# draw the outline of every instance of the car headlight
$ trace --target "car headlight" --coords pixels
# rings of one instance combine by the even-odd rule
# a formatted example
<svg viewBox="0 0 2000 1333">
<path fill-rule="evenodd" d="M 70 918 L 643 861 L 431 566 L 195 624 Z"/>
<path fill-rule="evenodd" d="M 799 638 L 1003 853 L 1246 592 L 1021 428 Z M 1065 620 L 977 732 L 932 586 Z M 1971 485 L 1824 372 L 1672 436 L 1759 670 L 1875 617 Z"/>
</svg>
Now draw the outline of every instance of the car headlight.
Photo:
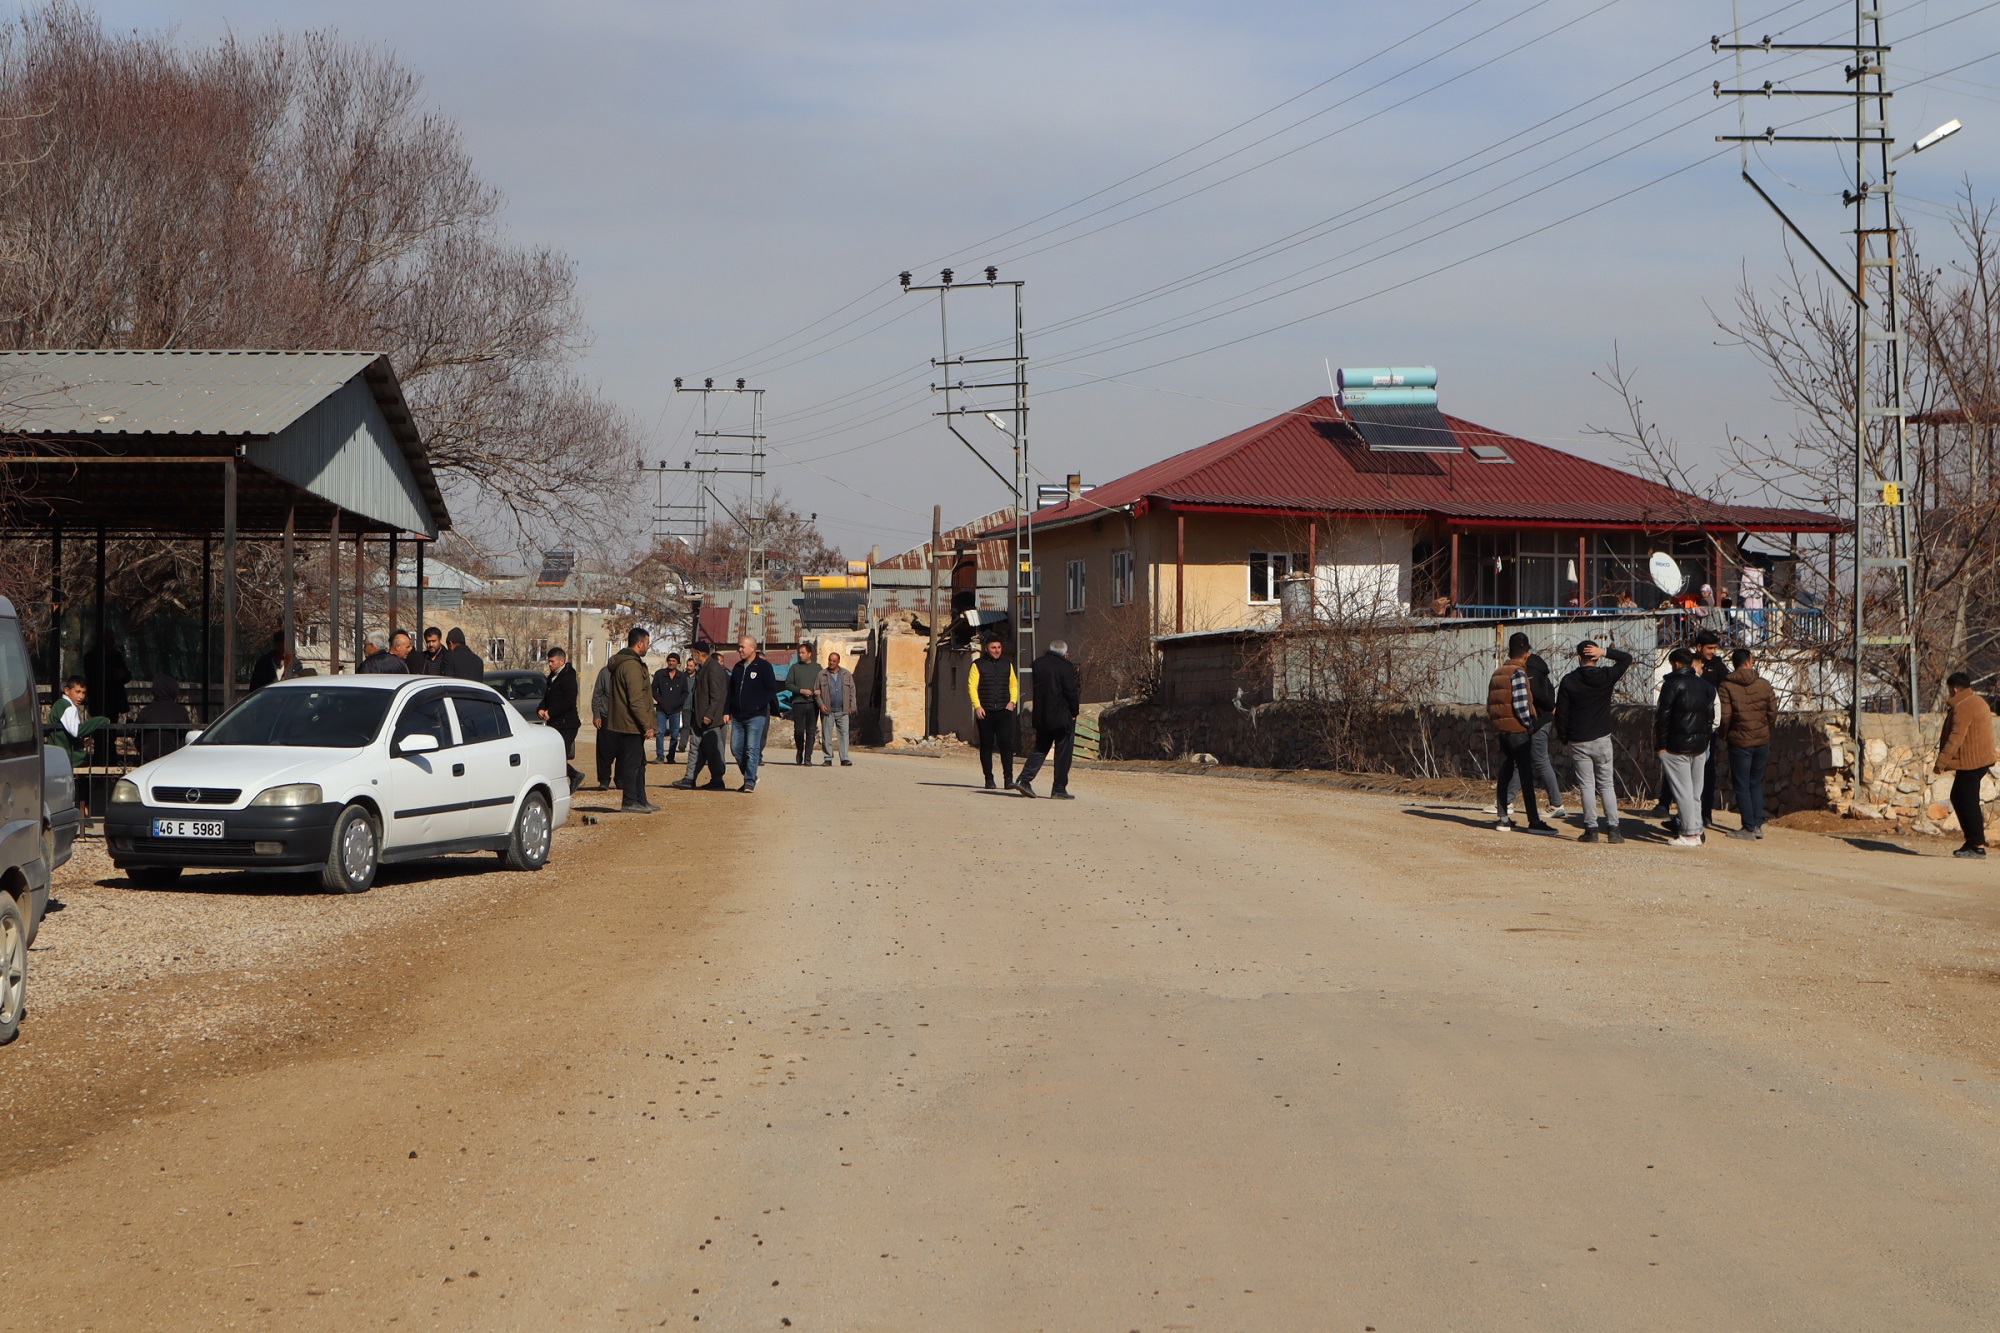
<svg viewBox="0 0 2000 1333">
<path fill-rule="evenodd" d="M 299 783 L 278 786 L 264 790 L 249 804 L 253 807 L 302 807 L 323 803 L 323 793 L 320 784 Z"/>
<path fill-rule="evenodd" d="M 143 797 L 139 786 L 128 779 L 120 779 L 115 783 L 110 799 L 113 804 L 132 803 L 143 803 Z"/>
</svg>

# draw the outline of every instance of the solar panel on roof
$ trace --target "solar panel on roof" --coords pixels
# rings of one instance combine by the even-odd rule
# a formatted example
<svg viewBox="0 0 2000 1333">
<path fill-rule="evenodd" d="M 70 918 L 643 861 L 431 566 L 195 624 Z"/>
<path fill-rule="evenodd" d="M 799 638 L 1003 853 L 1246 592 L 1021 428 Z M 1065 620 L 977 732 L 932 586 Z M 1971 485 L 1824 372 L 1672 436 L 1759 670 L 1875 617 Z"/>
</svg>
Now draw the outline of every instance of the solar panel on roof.
<svg viewBox="0 0 2000 1333">
<path fill-rule="evenodd" d="M 1394 452 L 1461 453 L 1463 448 L 1444 416 L 1433 405 L 1401 405 L 1373 406 L 1356 404 L 1346 407 L 1347 414 L 1354 427 L 1371 450 Z"/>
<path fill-rule="evenodd" d="M 560 586 L 567 583 L 575 567 L 576 554 L 572 549 L 545 550 L 543 566 L 536 580 L 537 586 Z"/>
</svg>

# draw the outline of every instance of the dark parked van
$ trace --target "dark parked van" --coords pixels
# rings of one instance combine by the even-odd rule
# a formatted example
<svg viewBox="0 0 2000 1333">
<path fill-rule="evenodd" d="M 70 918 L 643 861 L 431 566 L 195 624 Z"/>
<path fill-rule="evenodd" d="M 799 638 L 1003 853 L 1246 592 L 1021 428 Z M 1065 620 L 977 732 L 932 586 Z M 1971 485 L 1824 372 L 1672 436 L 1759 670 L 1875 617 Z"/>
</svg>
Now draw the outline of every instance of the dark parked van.
<svg viewBox="0 0 2000 1333">
<path fill-rule="evenodd" d="M 44 745 L 33 671 L 14 606 L 0 597 L 0 1045 L 15 1039 L 24 1015 L 29 947 L 47 910 L 52 871 L 68 860 L 78 826 L 73 773 L 64 752 Z"/>
</svg>

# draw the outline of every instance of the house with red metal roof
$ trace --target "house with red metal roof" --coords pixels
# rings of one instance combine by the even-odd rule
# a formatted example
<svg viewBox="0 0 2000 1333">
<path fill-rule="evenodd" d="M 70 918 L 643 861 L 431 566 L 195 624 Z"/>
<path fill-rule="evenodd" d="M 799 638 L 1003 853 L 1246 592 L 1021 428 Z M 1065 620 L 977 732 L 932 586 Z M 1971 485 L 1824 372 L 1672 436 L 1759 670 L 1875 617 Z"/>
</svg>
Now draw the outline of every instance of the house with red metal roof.
<svg viewBox="0 0 2000 1333">
<path fill-rule="evenodd" d="M 1802 535 L 1835 533 L 1844 525 L 1832 515 L 1789 509 L 1718 503 L 1588 459 L 1429 409 L 1365 408 L 1326 397 L 1087 490 L 1073 486 L 1068 500 L 1035 513 L 1033 529 L 1040 589 L 1037 638 L 1067 640 L 1078 661 L 1089 661 L 1092 643 L 1277 623 L 1282 587 L 1309 589 L 1317 615 L 1492 616 L 1587 614 L 1591 609 L 1652 608 L 1663 596 L 1647 569 L 1656 552 L 1678 561 L 1688 588 L 1712 584 L 1717 599 L 1738 593 L 1747 537 L 1755 533 L 1782 551 Z M 1760 576 L 1752 580 L 1760 598 L 1775 595 Z"/>
</svg>

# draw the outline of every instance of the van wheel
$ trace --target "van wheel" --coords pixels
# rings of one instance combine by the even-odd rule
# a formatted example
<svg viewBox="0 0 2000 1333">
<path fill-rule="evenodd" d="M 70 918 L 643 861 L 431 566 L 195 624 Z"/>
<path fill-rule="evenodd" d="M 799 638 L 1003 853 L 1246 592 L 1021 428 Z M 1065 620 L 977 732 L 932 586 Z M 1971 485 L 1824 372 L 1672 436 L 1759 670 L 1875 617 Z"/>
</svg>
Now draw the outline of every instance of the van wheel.
<svg viewBox="0 0 2000 1333">
<path fill-rule="evenodd" d="M 552 838 L 552 815 L 548 797 L 540 792 L 531 792 L 522 801 L 507 848 L 500 854 L 503 868 L 514 871 L 535 871 L 543 867 L 548 860 Z"/>
<path fill-rule="evenodd" d="M 176 866 L 130 867 L 125 873 L 130 884 L 137 889 L 163 889 L 172 887 L 180 878 L 183 868 Z"/>
<path fill-rule="evenodd" d="M 18 1035 L 21 1021 L 25 1014 L 25 996 L 28 955 L 28 937 L 26 923 L 20 906 L 12 896 L 0 893 L 0 1046 L 13 1041 Z"/>
<path fill-rule="evenodd" d="M 379 867 L 380 837 L 373 820 L 362 806 L 352 805 L 342 811 L 335 824 L 327 862 L 320 872 L 321 886 L 331 892 L 355 894 L 365 892 L 371 887 Z"/>
</svg>

